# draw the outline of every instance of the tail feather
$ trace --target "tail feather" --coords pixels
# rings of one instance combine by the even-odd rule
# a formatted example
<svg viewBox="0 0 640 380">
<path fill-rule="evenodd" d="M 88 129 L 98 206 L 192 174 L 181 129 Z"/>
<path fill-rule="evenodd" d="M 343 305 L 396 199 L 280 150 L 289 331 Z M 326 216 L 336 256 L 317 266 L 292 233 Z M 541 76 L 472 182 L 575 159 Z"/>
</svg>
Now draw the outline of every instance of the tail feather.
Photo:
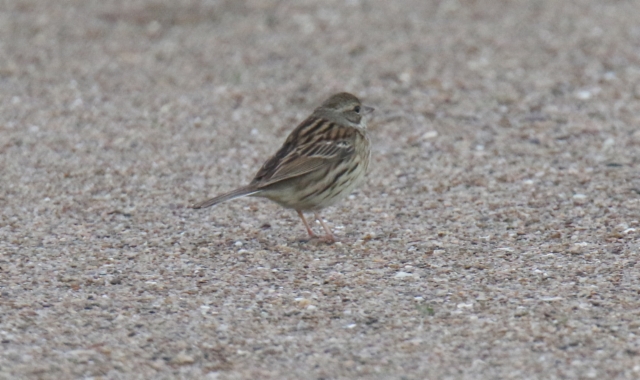
<svg viewBox="0 0 640 380">
<path fill-rule="evenodd" d="M 259 192 L 261 191 L 254 188 L 246 187 L 240 188 L 210 199 L 205 200 L 196 204 L 192 205 L 192 208 L 197 209 L 207 208 L 220 203 L 233 199 L 241 197 L 248 196 Z"/>
</svg>

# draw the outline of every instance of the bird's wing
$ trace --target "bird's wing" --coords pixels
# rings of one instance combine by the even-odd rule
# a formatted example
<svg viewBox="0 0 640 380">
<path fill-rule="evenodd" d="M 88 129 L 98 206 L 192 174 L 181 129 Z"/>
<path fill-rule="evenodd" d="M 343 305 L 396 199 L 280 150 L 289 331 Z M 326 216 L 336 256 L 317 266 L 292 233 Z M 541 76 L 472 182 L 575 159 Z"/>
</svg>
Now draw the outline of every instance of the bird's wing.
<svg viewBox="0 0 640 380">
<path fill-rule="evenodd" d="M 344 159 L 355 152 L 353 144 L 349 139 L 342 139 L 336 140 L 330 139 L 315 139 L 306 144 L 295 147 L 291 147 L 287 143 L 269 160 L 263 166 L 257 174 L 252 184 L 256 185 L 260 188 L 288 179 L 303 175 L 317 170 L 338 160 Z"/>
</svg>

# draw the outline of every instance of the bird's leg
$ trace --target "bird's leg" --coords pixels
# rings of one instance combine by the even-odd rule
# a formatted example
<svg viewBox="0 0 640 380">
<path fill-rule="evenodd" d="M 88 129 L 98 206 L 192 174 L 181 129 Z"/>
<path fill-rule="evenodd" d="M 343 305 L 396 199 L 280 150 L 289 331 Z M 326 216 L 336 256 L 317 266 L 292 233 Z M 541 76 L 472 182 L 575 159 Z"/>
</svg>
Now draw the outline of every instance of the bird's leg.
<svg viewBox="0 0 640 380">
<path fill-rule="evenodd" d="M 300 210 L 296 210 L 297 213 L 302 220 L 302 221 L 304 224 L 310 237 L 312 238 L 316 236 L 311 229 L 305 218 L 303 214 Z"/>
<path fill-rule="evenodd" d="M 326 224 L 317 212 L 314 212 L 314 216 L 321 224 L 326 234 L 323 238 L 323 240 L 329 243 L 332 243 L 336 241 L 336 239 L 329 227 Z"/>
</svg>

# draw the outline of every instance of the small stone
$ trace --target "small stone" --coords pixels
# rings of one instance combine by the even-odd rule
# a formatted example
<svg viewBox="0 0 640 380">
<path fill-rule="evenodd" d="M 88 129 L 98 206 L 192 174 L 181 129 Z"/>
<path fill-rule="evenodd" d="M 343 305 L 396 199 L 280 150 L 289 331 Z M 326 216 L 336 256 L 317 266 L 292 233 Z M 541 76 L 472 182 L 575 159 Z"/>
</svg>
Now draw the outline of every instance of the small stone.
<svg viewBox="0 0 640 380">
<path fill-rule="evenodd" d="M 394 278 L 400 278 L 400 279 L 409 277 L 413 277 L 414 275 L 415 274 L 404 272 L 405 271 L 400 271 L 395 274 Z"/>
<path fill-rule="evenodd" d="M 161 360 L 158 360 L 154 361 L 148 362 L 148 365 L 154 369 L 159 370 L 161 370 L 165 368 L 165 362 Z"/>
<path fill-rule="evenodd" d="M 570 253 L 573 254 L 579 254 L 583 253 L 584 249 L 582 248 L 589 244 L 585 243 L 575 243 L 569 250 Z"/>
<path fill-rule="evenodd" d="M 574 203 L 579 204 L 583 204 L 587 202 L 587 196 L 583 194 L 575 194 L 574 196 L 573 194 L 573 199 Z"/>
<path fill-rule="evenodd" d="M 433 131 L 429 131 L 423 134 L 421 138 L 424 140 L 427 140 L 435 138 L 438 136 L 438 132 L 434 130 Z"/>
<path fill-rule="evenodd" d="M 411 74 L 408 72 L 404 72 L 399 75 L 399 80 L 404 83 L 406 83 L 410 82 L 411 78 Z"/>
<path fill-rule="evenodd" d="M 591 92 L 587 90 L 583 90 L 576 93 L 576 97 L 581 100 L 587 100 L 591 98 L 592 97 L 592 93 Z"/>
<path fill-rule="evenodd" d="M 185 365 L 192 364 L 196 361 L 195 360 L 192 356 L 184 352 L 181 352 L 173 358 L 171 359 L 171 363 L 179 365 Z"/>
<path fill-rule="evenodd" d="M 293 301 L 297 302 L 299 307 L 304 308 L 310 305 L 311 303 L 312 302 L 308 299 L 300 297 L 301 298 L 297 298 Z"/>
<path fill-rule="evenodd" d="M 540 300 L 543 301 L 547 302 L 560 301 L 564 299 L 565 298 L 557 296 L 555 297 L 540 297 Z"/>
</svg>

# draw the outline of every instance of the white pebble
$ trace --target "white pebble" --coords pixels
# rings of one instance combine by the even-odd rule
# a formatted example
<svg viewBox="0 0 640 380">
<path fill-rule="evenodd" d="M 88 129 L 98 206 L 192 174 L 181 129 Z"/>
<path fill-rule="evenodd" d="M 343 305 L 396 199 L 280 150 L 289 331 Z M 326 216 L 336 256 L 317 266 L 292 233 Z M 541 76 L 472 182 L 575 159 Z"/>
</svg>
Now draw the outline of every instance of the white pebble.
<svg viewBox="0 0 640 380">
<path fill-rule="evenodd" d="M 434 130 L 432 131 L 425 132 L 422 136 L 422 139 L 425 140 L 431 139 L 436 137 L 438 136 L 438 132 Z"/>
<path fill-rule="evenodd" d="M 591 98 L 592 97 L 592 93 L 591 92 L 587 90 L 583 90 L 576 93 L 576 97 L 581 100 L 587 100 Z"/>
</svg>

